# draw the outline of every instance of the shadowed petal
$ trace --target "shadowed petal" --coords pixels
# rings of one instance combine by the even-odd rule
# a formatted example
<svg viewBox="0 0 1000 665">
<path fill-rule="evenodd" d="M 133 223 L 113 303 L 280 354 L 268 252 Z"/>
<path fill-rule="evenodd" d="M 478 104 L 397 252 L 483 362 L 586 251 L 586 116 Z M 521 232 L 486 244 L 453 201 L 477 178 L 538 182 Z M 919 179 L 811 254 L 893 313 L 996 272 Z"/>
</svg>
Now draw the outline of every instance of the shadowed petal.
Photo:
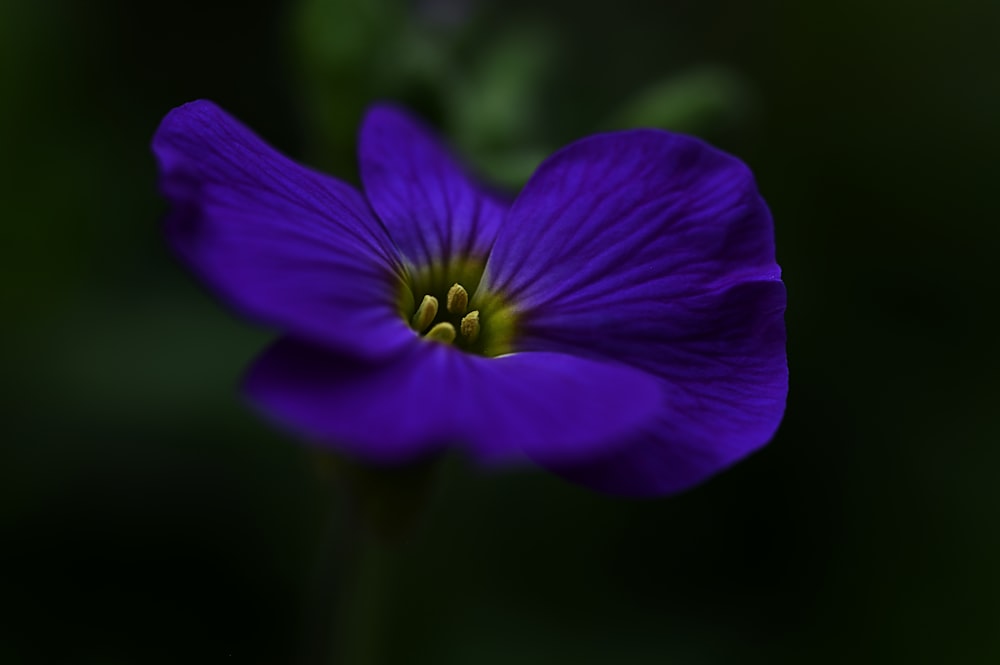
<svg viewBox="0 0 1000 665">
<path fill-rule="evenodd" d="M 601 491 L 632 496 L 655 496 L 683 490 L 700 482 L 765 444 L 774 435 L 783 415 L 788 388 L 783 311 L 785 303 L 784 285 L 779 282 L 758 281 L 741 284 L 713 294 L 685 299 L 682 311 L 674 310 L 674 323 L 663 322 L 661 341 L 647 340 L 644 353 L 654 354 L 651 360 L 636 356 L 643 348 L 638 344 L 622 359 L 627 363 L 653 367 L 662 378 L 664 397 L 658 421 L 630 446 L 600 460 L 583 465 L 555 467 L 551 469 L 572 480 Z M 646 329 L 650 336 L 656 336 L 655 322 Z"/>
<path fill-rule="evenodd" d="M 160 167 L 162 191 L 173 206 L 167 220 L 167 234 L 175 250 L 213 290 L 239 309 L 259 321 L 338 349 L 371 358 L 386 357 L 414 340 L 395 309 L 399 261 L 388 235 L 359 193 L 346 184 L 303 167 L 280 155 L 236 120 L 210 102 L 198 101 L 179 107 L 166 116 L 155 135 L 152 146 Z"/>
<path fill-rule="evenodd" d="M 516 349 L 563 352 L 624 362 L 661 378 L 665 395 L 659 424 L 617 460 L 564 472 L 569 476 L 604 490 L 628 494 L 659 494 L 687 487 L 767 442 L 783 415 L 787 386 L 784 322 L 785 292 L 774 257 L 772 221 L 748 170 L 741 162 L 696 140 L 652 129 L 591 137 L 563 149 L 540 166 L 513 207 L 491 253 L 484 285 L 502 293 L 521 310 Z"/>
<path fill-rule="evenodd" d="M 572 464 L 604 454 L 632 438 L 656 413 L 662 396 L 658 381 L 642 372 L 621 365 L 607 364 L 555 353 L 528 353 L 496 358 L 477 357 L 431 341 L 419 345 L 393 362 L 377 366 L 357 363 L 287 339 L 277 342 L 258 360 L 247 378 L 246 389 L 252 401 L 286 427 L 373 463 L 404 463 L 454 444 L 463 445 L 479 461 L 492 464 L 516 461 L 528 457 L 546 464 Z"/>
<path fill-rule="evenodd" d="M 359 141 L 359 161 L 366 195 L 402 253 L 411 263 L 422 266 L 453 257 L 469 257 L 486 258 L 508 205 L 476 183 L 422 123 L 406 113 L 390 106 L 380 105 L 369 110 L 361 127 Z"/>
</svg>

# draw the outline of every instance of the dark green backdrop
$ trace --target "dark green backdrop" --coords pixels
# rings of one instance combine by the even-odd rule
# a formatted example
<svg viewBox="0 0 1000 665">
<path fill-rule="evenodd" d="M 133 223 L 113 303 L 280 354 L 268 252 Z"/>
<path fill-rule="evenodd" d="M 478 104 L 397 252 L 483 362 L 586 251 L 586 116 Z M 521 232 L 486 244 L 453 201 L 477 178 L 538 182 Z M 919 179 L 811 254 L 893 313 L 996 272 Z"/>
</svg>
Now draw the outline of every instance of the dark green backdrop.
<svg viewBox="0 0 1000 665">
<path fill-rule="evenodd" d="M 776 218 L 778 249 L 787 284 L 791 391 L 785 421 L 773 445 L 698 489 L 656 502 L 629 502 L 597 496 L 541 473 L 482 474 L 453 459 L 439 472 L 424 516 L 393 557 L 359 572 L 367 585 L 351 607 L 375 663 L 1000 663 L 1000 400 L 997 323 L 1000 223 L 1000 4 L 971 0 L 792 3 L 737 0 L 481 2 L 172 2 L 8 0 L 0 5 L 0 185 L 3 441 L 0 451 L 0 663 L 310 663 L 322 652 L 345 545 L 341 493 L 313 455 L 250 415 L 234 391 L 244 367 L 271 335 L 234 319 L 173 262 L 162 244 L 149 139 L 164 112 L 195 97 L 213 98 L 293 157 L 353 179 L 354 127 L 366 102 L 388 97 L 410 105 L 443 130 L 480 169 L 512 187 L 546 151 L 597 129 L 652 123 L 701 135 L 749 162 Z"/>
</svg>

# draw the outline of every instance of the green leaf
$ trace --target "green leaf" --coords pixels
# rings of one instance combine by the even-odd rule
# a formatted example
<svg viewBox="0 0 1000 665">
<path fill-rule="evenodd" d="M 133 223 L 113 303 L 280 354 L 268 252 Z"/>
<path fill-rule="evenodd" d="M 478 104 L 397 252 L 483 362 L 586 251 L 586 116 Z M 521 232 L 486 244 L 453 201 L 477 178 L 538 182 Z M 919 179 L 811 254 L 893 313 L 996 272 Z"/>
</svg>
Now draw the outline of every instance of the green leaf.
<svg viewBox="0 0 1000 665">
<path fill-rule="evenodd" d="M 755 96 L 751 85 L 734 71 L 720 67 L 704 66 L 654 83 L 636 95 L 615 113 L 606 125 L 606 129 L 623 129 L 643 127 L 660 128 L 694 134 L 703 134 L 731 128 L 742 123 L 753 110 Z"/>
</svg>

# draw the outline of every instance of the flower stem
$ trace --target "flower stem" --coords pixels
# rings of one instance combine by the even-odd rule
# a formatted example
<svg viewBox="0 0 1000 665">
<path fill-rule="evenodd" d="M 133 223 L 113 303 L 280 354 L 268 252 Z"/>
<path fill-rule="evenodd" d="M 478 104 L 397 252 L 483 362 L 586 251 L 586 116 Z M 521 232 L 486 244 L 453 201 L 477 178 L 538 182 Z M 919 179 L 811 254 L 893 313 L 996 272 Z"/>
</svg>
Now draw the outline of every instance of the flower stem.
<svg viewBox="0 0 1000 665">
<path fill-rule="evenodd" d="M 353 568 L 343 571 L 349 573 L 342 582 L 341 596 L 333 633 L 334 645 L 332 663 L 339 665 L 378 665 L 386 661 L 382 650 L 386 636 L 381 633 L 386 621 L 391 599 L 397 552 L 392 548 L 378 543 L 363 526 L 355 531 L 354 555 Z"/>
<path fill-rule="evenodd" d="M 314 654 L 309 660 L 310 665 L 379 665 L 387 662 L 385 626 L 390 618 L 392 592 L 407 540 L 426 501 L 435 465 L 433 461 L 398 468 L 374 468 L 361 466 L 338 458 L 324 458 L 322 464 L 332 481 L 337 497 L 329 534 L 324 547 L 323 567 L 318 581 L 320 589 L 334 589 L 334 598 L 320 599 L 320 606 L 327 608 L 325 614 L 333 613 L 333 623 L 315 627 L 325 635 L 314 646 Z"/>
</svg>

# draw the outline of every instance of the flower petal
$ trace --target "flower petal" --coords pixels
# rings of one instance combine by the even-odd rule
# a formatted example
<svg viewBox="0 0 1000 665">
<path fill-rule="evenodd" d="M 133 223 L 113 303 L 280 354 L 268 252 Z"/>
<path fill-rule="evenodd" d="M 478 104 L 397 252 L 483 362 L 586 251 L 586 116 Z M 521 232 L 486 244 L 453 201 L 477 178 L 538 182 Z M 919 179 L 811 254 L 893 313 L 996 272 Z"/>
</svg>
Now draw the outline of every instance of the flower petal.
<svg viewBox="0 0 1000 665">
<path fill-rule="evenodd" d="M 388 364 L 372 365 L 340 358 L 323 350 L 286 339 L 276 343 L 260 357 L 247 378 L 246 389 L 251 400 L 280 423 L 322 445 L 332 446 L 373 463 L 402 463 L 442 449 L 450 444 L 462 444 L 481 462 L 495 464 L 529 458 L 548 464 L 575 464 L 609 452 L 631 439 L 655 416 L 662 398 L 658 380 L 628 367 L 552 353 L 529 353 L 484 359 L 435 342 L 421 343 Z"/>
<path fill-rule="evenodd" d="M 776 279 L 780 273 L 774 259 L 773 224 L 748 168 L 742 162 L 693 138 L 656 130 L 638 130 L 592 136 L 566 147 L 542 163 L 513 205 L 488 262 L 489 289 L 502 291 L 524 309 L 547 312 L 549 307 L 590 313 L 607 303 L 619 303 L 634 311 L 646 306 L 635 298 L 664 301 L 676 296 L 704 292 L 749 279 Z"/>
<path fill-rule="evenodd" d="M 643 363 L 633 354 L 622 358 L 631 364 L 657 365 L 661 378 L 664 397 L 656 424 L 623 450 L 583 465 L 547 465 L 569 479 L 600 491 L 633 496 L 656 496 L 684 490 L 702 481 L 764 445 L 773 436 L 783 416 L 788 388 L 784 322 L 785 289 L 779 281 L 747 282 L 713 294 L 686 299 L 674 312 L 673 322 L 664 321 L 662 342 L 647 342 L 645 352 L 657 355 L 654 361 Z M 655 325 L 649 325 L 648 334 L 656 335 Z"/>
<path fill-rule="evenodd" d="M 629 494 L 657 494 L 683 489 L 767 442 L 783 416 L 787 387 L 784 322 L 785 292 L 774 256 L 772 219 L 743 163 L 694 139 L 651 129 L 590 137 L 561 151 L 542 164 L 514 205 L 491 254 L 483 287 L 500 292 L 520 310 L 517 350 L 562 352 L 623 362 L 661 378 L 665 394 L 658 425 L 619 458 L 564 473 L 603 490 Z"/>
<path fill-rule="evenodd" d="M 486 258 L 498 229 L 509 206 L 473 180 L 427 127 L 403 111 L 390 106 L 378 105 L 369 110 L 362 124 L 359 140 L 359 161 L 366 195 L 403 255 L 414 265 L 425 266 L 453 258 Z"/>
<path fill-rule="evenodd" d="M 320 343 L 369 358 L 387 357 L 414 340 L 395 308 L 400 264 L 388 234 L 371 212 L 364 198 L 349 185 L 304 168 L 276 152 L 244 126 L 209 101 L 196 101 L 173 110 L 163 119 L 152 145 L 160 167 L 162 191 L 173 205 L 167 220 L 167 234 L 175 250 L 213 290 L 250 317 Z"/>
</svg>

